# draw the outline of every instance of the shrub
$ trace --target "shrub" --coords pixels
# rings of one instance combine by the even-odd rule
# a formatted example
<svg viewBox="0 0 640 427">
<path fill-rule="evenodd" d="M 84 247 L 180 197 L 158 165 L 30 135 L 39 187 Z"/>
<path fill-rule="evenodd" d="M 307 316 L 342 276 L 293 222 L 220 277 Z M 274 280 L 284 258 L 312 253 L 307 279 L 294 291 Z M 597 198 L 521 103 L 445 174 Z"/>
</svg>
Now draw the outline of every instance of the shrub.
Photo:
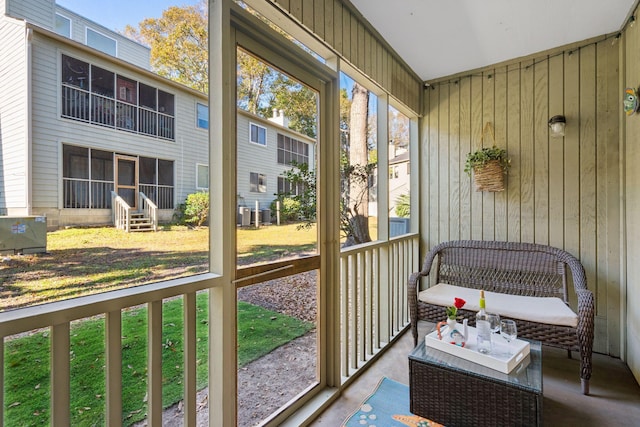
<svg viewBox="0 0 640 427">
<path fill-rule="evenodd" d="M 183 209 L 181 217 L 184 223 L 193 224 L 198 227 L 203 225 L 207 221 L 209 214 L 209 192 L 196 192 L 188 195 L 183 205 L 179 206 Z"/>
<path fill-rule="evenodd" d="M 299 220 L 301 208 L 301 204 L 300 202 L 289 197 L 280 197 L 280 217 L 281 221 L 286 222 L 291 222 Z M 277 210 L 276 199 L 271 203 L 270 208 L 272 212 L 272 218 L 275 218 L 277 214 Z"/>
<path fill-rule="evenodd" d="M 395 202 L 396 204 L 395 208 L 395 212 L 397 216 L 402 218 L 406 218 L 410 217 L 410 194 L 402 194 L 396 198 Z"/>
</svg>

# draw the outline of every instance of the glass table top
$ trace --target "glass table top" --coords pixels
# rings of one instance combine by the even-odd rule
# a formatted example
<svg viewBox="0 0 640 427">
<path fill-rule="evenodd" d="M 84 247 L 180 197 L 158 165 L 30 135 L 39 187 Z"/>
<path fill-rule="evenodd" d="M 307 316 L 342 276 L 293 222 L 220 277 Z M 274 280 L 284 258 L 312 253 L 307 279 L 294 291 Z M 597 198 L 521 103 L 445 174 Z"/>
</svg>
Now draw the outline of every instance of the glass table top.
<svg viewBox="0 0 640 427">
<path fill-rule="evenodd" d="M 409 355 L 409 359 L 414 361 L 421 362 L 459 372 L 468 375 L 492 381 L 504 383 L 508 385 L 537 393 L 542 393 L 542 357 L 541 344 L 539 341 L 527 340 L 530 344 L 530 354 L 508 374 L 487 367 L 425 345 L 425 341 L 423 338 L 420 343 Z"/>
</svg>

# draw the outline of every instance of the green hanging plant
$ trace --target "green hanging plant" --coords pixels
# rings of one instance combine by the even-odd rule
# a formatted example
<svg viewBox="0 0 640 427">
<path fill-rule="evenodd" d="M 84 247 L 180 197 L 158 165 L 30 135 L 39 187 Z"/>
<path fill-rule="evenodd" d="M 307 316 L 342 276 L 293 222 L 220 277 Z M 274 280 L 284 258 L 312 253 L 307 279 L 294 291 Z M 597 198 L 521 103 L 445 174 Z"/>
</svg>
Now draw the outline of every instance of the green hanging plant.
<svg viewBox="0 0 640 427">
<path fill-rule="evenodd" d="M 477 167 L 482 167 L 486 165 L 486 163 L 492 160 L 498 160 L 498 161 L 505 175 L 507 173 L 510 166 L 510 160 L 507 156 L 506 149 L 496 147 L 495 145 L 490 148 L 486 147 L 467 154 L 464 171 L 470 176 L 473 169 Z"/>
</svg>

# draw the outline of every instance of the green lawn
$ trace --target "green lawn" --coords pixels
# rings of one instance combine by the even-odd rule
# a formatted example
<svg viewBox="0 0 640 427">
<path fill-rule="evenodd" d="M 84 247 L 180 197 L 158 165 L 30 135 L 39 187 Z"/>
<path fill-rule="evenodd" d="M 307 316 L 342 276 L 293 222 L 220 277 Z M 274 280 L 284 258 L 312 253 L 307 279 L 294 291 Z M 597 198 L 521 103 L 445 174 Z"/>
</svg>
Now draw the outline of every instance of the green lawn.
<svg viewBox="0 0 640 427">
<path fill-rule="evenodd" d="M 4 310 L 85 295 L 206 272 L 208 268 L 208 246 L 209 232 L 208 228 L 192 229 L 181 226 L 169 226 L 155 233 L 127 233 L 111 227 L 66 229 L 47 233 L 47 254 L 10 256 L 8 261 L 0 263 L 0 310 Z M 294 225 L 269 226 L 258 229 L 246 228 L 238 230 L 238 265 L 245 265 L 257 262 L 263 262 L 315 250 L 317 238 L 315 228 L 300 230 Z"/>
<path fill-rule="evenodd" d="M 5 426 L 36 426 L 49 424 L 50 379 L 49 360 L 50 344 L 48 330 L 8 341 L 5 347 Z M 105 397 L 104 319 L 98 318 L 74 323 L 71 330 L 71 425 L 76 426 L 104 425 Z M 242 302 L 238 302 L 238 364 L 243 366 L 313 329 L 313 324 Z M 146 308 L 142 307 L 122 312 L 122 334 L 123 382 L 122 386 L 123 422 L 127 426 L 146 417 L 146 391 L 147 321 Z M 182 299 L 173 299 L 163 304 L 163 405 L 167 407 L 181 400 L 183 395 L 183 344 L 182 340 L 183 316 Z M 197 296 L 197 370 L 198 388 L 205 387 L 207 382 L 207 348 L 208 344 L 207 321 L 207 295 L 204 291 Z"/>
<path fill-rule="evenodd" d="M 208 245 L 209 233 L 207 228 L 194 229 L 178 226 L 168 226 L 155 233 L 127 233 L 110 227 L 66 229 L 48 233 L 46 254 L 11 256 L 0 263 L 0 311 L 201 273 L 208 270 Z M 49 423 L 50 411 L 49 330 L 5 341 L 5 425 L 37 426 Z M 104 320 L 99 318 L 73 322 L 71 333 L 71 413 L 73 426 L 104 425 L 105 386 Z M 316 326 L 251 304 L 238 302 L 238 361 L 241 366 L 304 334 Z M 123 398 L 123 421 L 127 426 L 146 417 L 146 307 L 125 310 L 122 315 Z M 279 259 L 315 251 L 317 238 L 315 228 L 299 230 L 293 225 L 238 229 L 238 265 Z M 163 404 L 169 406 L 183 398 L 182 298 L 166 301 L 163 308 Z M 207 379 L 207 293 L 200 293 L 197 298 L 198 314 L 198 387 L 205 387 Z"/>
</svg>

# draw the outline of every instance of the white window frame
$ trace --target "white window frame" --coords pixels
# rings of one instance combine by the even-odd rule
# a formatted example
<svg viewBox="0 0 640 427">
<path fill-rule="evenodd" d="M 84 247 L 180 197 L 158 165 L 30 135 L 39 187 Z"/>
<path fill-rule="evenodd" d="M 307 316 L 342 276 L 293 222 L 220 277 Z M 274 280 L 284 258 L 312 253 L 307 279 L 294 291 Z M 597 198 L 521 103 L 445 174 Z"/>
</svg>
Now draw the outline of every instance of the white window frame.
<svg viewBox="0 0 640 427">
<path fill-rule="evenodd" d="M 201 167 L 206 168 L 207 172 L 207 181 L 209 181 L 209 165 L 207 164 L 200 163 L 196 163 L 196 181 L 195 186 L 196 184 L 196 189 L 201 190 L 209 190 L 209 186 L 204 187 L 200 185 L 199 179 L 200 175 L 199 170 Z"/>
<path fill-rule="evenodd" d="M 85 44 L 90 47 L 112 56 L 117 57 L 118 49 L 118 44 L 116 39 L 105 34 L 95 29 L 90 27 L 86 27 L 85 32 Z M 106 52 L 91 45 L 89 45 L 88 40 L 89 31 L 91 31 L 101 36 L 111 40 L 114 42 L 114 52 L 112 55 L 110 52 Z"/>
<path fill-rule="evenodd" d="M 251 122 L 249 124 L 249 141 L 254 144 L 259 146 L 266 147 L 267 145 L 267 128 L 258 124 Z M 264 131 L 264 144 L 260 143 L 260 141 L 256 141 L 252 140 L 252 129 L 254 126 L 259 129 L 263 129 Z M 258 134 L 258 140 L 259 138 L 259 132 Z"/>
<path fill-rule="evenodd" d="M 55 30 L 56 33 L 69 38 L 72 39 L 73 29 L 73 23 L 72 19 L 60 13 L 57 12 L 55 13 L 56 17 L 56 21 L 58 17 L 60 17 L 68 21 L 69 23 L 69 33 L 68 35 L 64 34 L 61 34 L 57 32 L 57 23 L 54 25 L 56 25 Z"/>
<path fill-rule="evenodd" d="M 204 130 L 209 130 L 209 106 L 201 102 L 196 101 L 195 110 L 196 128 Z M 199 109 L 200 105 L 206 109 L 206 127 L 204 127 L 200 126 Z"/>
<path fill-rule="evenodd" d="M 263 173 L 254 172 L 250 172 L 249 185 L 249 192 L 258 194 L 267 193 L 267 175 Z M 257 180 L 256 185 L 256 192 L 252 188 L 252 175 L 256 175 Z M 261 186 L 261 177 L 263 183 Z"/>
</svg>

